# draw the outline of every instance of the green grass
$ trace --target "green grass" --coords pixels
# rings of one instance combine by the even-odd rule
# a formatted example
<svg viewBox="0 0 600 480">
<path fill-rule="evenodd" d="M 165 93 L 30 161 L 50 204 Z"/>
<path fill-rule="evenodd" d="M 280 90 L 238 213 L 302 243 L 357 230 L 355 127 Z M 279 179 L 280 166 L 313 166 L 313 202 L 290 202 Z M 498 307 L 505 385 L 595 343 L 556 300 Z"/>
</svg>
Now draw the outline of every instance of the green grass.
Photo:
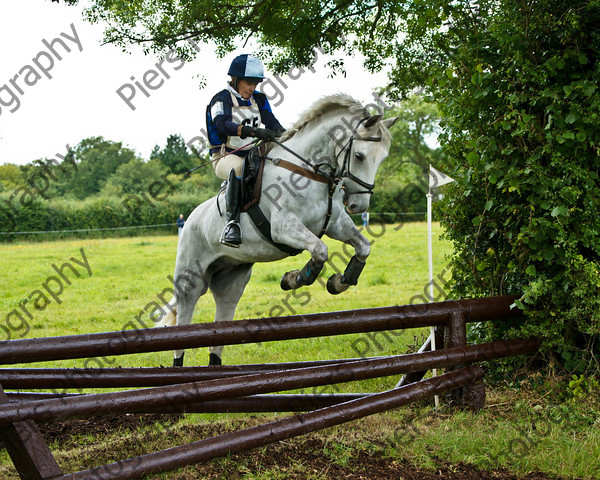
<svg viewBox="0 0 600 480">
<path fill-rule="evenodd" d="M 111 239 L 75 240 L 38 243 L 21 243 L 1 246 L 0 320 L 6 326 L 5 316 L 15 309 L 27 320 L 27 325 L 10 331 L 14 338 L 67 335 L 129 329 L 138 324 L 134 317 L 146 309 L 142 318 L 148 323 L 149 304 L 153 301 L 163 303 L 157 296 L 171 284 L 166 276 L 172 275 L 177 245 L 177 237 L 160 236 Z M 309 258 L 308 252 L 282 261 L 255 265 L 252 278 L 238 307 L 235 319 L 322 312 L 421 302 L 415 295 L 422 295 L 427 281 L 427 258 L 426 225 L 421 222 L 402 226 L 373 227 L 372 251 L 358 286 L 338 296 L 329 295 L 323 285 L 334 269 L 328 264 L 315 284 L 294 294 L 279 289 L 279 280 L 285 271 L 303 266 Z M 223 358 L 228 364 L 276 362 L 357 356 L 356 336 L 336 337 L 227 347 Z M 58 276 L 52 265 L 61 266 L 68 261 L 80 272 L 80 277 L 67 268 L 64 272 L 71 282 L 59 297 L 60 304 L 51 298 L 41 285 L 51 276 Z M 170 365 L 171 352 L 162 352 L 112 358 L 107 361 L 124 366 Z M 43 310 L 29 309 L 34 319 L 28 319 L 19 308 L 19 304 L 37 290 L 47 295 L 51 303 L 42 302 Z M 211 322 L 214 316 L 215 306 L 211 295 L 207 294 L 199 300 L 193 322 Z M 364 355 L 390 354 L 403 349 L 406 342 L 401 340 L 394 345 L 382 337 L 384 341 L 371 342 L 371 350 Z M 434 246 L 436 273 L 444 269 L 451 246 L 437 240 Z M 327 240 L 335 268 L 344 269 L 343 256 L 348 259 L 339 242 Z M 186 352 L 186 365 L 205 364 L 208 355 L 205 348 Z M 99 366 L 91 359 L 60 362 L 65 366 Z M 81 248 L 85 253 L 92 275 L 69 259 L 83 260 Z M 20 327 L 20 321 L 12 315 L 11 326 Z M 412 341 L 414 332 L 406 332 L 405 341 Z M 434 232 L 437 236 L 439 228 L 436 224 Z"/>
<path fill-rule="evenodd" d="M 441 465 L 468 464 L 488 470 L 504 469 L 520 476 L 532 471 L 544 472 L 550 477 L 594 479 L 600 477 L 600 401 L 593 395 L 578 402 L 559 400 L 545 382 L 540 388 L 491 389 L 487 408 L 479 412 L 453 412 L 424 405 L 408 407 L 310 435 L 311 455 L 326 465 L 320 471 L 301 455 L 293 456 L 290 452 L 307 448 L 302 437 L 268 447 L 251 454 L 216 460 L 203 467 L 195 467 L 153 478 L 315 478 L 328 478 L 329 467 L 354 471 L 361 468 L 358 458 L 370 457 L 392 462 L 408 462 L 424 469 L 437 470 Z M 31 310 L 32 317 L 23 328 L 12 318 L 15 339 L 121 330 L 132 326 L 136 315 L 170 284 L 167 276 L 172 274 L 177 246 L 177 237 L 145 237 L 6 244 L 0 246 L 0 325 L 6 325 L 6 316 L 55 274 L 52 264 L 61 265 L 72 257 L 81 260 L 83 248 L 93 274 L 74 264 L 82 276 L 64 270 L 71 283 L 60 296 L 61 304 L 53 301 L 40 310 Z M 338 296 L 329 295 L 323 285 L 332 268 L 314 285 L 301 289 L 302 296 L 279 290 L 279 278 L 288 270 L 301 267 L 308 259 L 307 253 L 283 261 L 256 265 L 235 319 L 269 316 L 275 313 L 301 314 L 421 302 L 428 279 L 426 231 L 425 223 L 411 223 L 399 228 L 387 226 L 384 231 L 374 227 L 372 253 L 357 286 Z M 68 444 L 55 444 L 51 446 L 66 472 L 146 453 L 271 420 L 274 415 L 190 415 L 167 429 L 149 427 L 136 431 L 118 431 L 74 436 Z M 418 346 L 426 330 L 403 331 L 399 336 L 380 333 L 366 342 L 363 335 L 348 335 L 226 347 L 223 357 L 226 364 L 278 362 L 395 354 Z M 64 361 L 27 366 L 154 366 L 171 364 L 172 352 L 160 352 L 102 359 Z M 398 379 L 386 378 L 317 389 L 321 393 L 349 391 L 377 391 L 392 388 Z M 450 244 L 439 241 L 440 226 L 434 225 L 434 264 L 436 275 L 449 279 L 446 256 L 451 254 Z M 194 322 L 212 322 L 215 305 L 210 294 L 200 300 L 194 316 Z M 207 348 L 187 351 L 186 365 L 205 365 L 208 357 Z M 0 449 L 0 478 L 17 478 L 5 451 Z M 290 461 L 272 467 L 264 458 L 275 450 Z M 544 414 L 558 419 L 543 436 Z M 343 251 L 339 243 L 328 241 L 330 253 Z"/>
</svg>

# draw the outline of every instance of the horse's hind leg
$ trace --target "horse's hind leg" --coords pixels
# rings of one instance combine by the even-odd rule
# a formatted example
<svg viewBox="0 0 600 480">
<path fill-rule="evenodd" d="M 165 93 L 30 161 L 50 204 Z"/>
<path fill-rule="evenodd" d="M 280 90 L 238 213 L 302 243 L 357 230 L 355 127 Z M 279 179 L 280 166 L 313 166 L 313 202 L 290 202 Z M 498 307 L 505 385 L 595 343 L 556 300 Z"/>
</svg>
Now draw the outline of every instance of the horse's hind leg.
<svg viewBox="0 0 600 480">
<path fill-rule="evenodd" d="M 237 265 L 239 266 L 225 268 L 213 274 L 210 281 L 210 289 L 215 300 L 216 306 L 215 321 L 229 321 L 233 320 L 237 305 L 251 276 L 252 270 L 252 264 Z M 223 346 L 210 347 L 209 365 L 221 365 Z"/>
<path fill-rule="evenodd" d="M 190 325 L 195 306 L 201 296 L 205 294 L 208 288 L 208 281 L 197 261 L 196 266 L 190 267 L 180 271 L 176 268 L 174 276 L 174 288 L 177 299 L 177 326 Z M 184 350 L 175 350 L 174 355 L 173 366 L 183 366 Z"/>
</svg>

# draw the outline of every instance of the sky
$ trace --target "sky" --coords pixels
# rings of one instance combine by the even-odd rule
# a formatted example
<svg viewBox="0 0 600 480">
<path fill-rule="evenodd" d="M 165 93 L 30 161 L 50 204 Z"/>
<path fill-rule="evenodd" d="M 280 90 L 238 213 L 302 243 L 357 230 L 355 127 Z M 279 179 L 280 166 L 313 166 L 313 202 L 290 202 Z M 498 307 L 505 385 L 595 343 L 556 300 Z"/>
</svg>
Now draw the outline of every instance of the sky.
<svg viewBox="0 0 600 480">
<path fill-rule="evenodd" d="M 103 25 L 93 25 L 83 19 L 81 6 L 71 7 L 43 0 L 0 1 L 0 44 L 2 48 L 2 60 L 0 64 L 0 165 L 6 163 L 26 164 L 40 158 L 59 160 L 67 152 L 67 145 L 73 147 L 85 138 L 97 136 L 123 144 L 136 151 L 141 158 L 147 159 L 155 144 L 163 148 L 169 135 L 178 133 L 188 142 L 205 130 L 205 109 L 213 95 L 224 88 L 228 79 L 227 71 L 232 59 L 240 53 L 252 53 L 250 49 L 241 48 L 222 59 L 218 58 L 210 47 L 200 44 L 200 51 L 195 59 L 187 63 L 172 57 L 162 59 L 154 55 L 144 55 L 140 48 L 134 47 L 129 54 L 112 45 L 102 45 Z M 312 69 L 293 70 L 281 76 L 285 88 L 267 71 L 267 77 L 274 81 L 265 88 L 277 117 L 284 127 L 290 126 L 309 105 L 324 95 L 341 92 L 349 94 L 366 104 L 374 102 L 372 91 L 386 84 L 386 73 L 368 74 L 357 59 L 347 59 L 347 75 L 330 78 L 325 65 L 327 59 L 320 54 Z M 201 78 L 205 79 L 206 87 L 200 88 Z"/>
</svg>

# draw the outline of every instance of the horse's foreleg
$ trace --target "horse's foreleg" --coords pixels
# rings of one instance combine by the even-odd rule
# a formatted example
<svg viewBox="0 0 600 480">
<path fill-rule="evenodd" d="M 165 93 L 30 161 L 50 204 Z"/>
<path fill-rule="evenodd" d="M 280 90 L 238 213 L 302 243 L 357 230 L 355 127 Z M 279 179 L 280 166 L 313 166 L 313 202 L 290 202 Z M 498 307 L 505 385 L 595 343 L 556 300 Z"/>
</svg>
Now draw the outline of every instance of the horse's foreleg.
<svg viewBox="0 0 600 480">
<path fill-rule="evenodd" d="M 327 289 L 330 294 L 339 294 L 347 290 L 351 286 L 357 285 L 359 277 L 366 263 L 358 259 L 358 258 L 355 254 L 348 264 L 343 274 L 339 273 L 332 275 L 327 282 Z"/>
<path fill-rule="evenodd" d="M 216 304 L 215 321 L 229 321 L 233 320 L 237 305 L 251 276 L 252 270 L 252 264 L 244 264 L 237 266 L 223 269 L 213 274 L 210 283 L 210 289 Z M 214 346 L 209 348 L 209 365 L 220 365 L 224 346 Z"/>
<path fill-rule="evenodd" d="M 322 269 L 324 264 L 328 257 L 328 253 L 327 246 L 315 235 L 297 219 L 293 217 L 291 218 L 286 218 L 285 222 L 272 224 L 272 235 L 275 241 L 286 244 L 294 248 L 304 250 L 308 250 L 311 254 L 311 258 L 301 270 L 295 270 L 285 273 L 281 280 L 281 288 L 284 290 L 289 290 L 312 284 L 317 278 Z"/>
<path fill-rule="evenodd" d="M 323 263 L 317 264 L 312 257 L 301 270 L 295 270 L 285 273 L 281 280 L 280 286 L 284 290 L 292 290 L 303 286 L 310 285 L 316 280 L 323 267 Z"/>
<path fill-rule="evenodd" d="M 335 274 L 328 279 L 327 286 L 328 293 L 337 294 L 344 292 L 351 286 L 357 285 L 359 277 L 366 263 L 366 260 L 370 253 L 370 242 L 362 235 L 348 216 L 344 215 L 340 219 L 327 233 L 328 236 L 335 239 L 351 245 L 355 249 L 355 254 L 350 260 L 344 272 Z"/>
</svg>

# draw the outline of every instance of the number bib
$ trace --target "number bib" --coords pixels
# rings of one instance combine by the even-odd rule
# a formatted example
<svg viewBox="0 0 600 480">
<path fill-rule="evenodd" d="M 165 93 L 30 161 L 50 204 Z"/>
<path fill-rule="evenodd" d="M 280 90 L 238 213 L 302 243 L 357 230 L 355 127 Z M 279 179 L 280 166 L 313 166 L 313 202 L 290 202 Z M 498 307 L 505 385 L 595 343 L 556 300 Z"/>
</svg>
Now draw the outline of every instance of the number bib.
<svg viewBox="0 0 600 480">
<path fill-rule="evenodd" d="M 240 106 L 236 97 L 232 94 L 231 94 L 233 106 L 232 107 L 232 121 L 239 124 L 253 128 L 259 127 L 261 123 L 261 117 L 259 108 L 254 98 L 251 97 L 249 106 Z M 243 139 L 238 136 L 229 136 L 225 145 L 229 148 L 234 149 L 238 149 L 247 144 L 249 139 Z M 249 150 L 252 146 L 248 146 L 243 150 Z"/>
</svg>

